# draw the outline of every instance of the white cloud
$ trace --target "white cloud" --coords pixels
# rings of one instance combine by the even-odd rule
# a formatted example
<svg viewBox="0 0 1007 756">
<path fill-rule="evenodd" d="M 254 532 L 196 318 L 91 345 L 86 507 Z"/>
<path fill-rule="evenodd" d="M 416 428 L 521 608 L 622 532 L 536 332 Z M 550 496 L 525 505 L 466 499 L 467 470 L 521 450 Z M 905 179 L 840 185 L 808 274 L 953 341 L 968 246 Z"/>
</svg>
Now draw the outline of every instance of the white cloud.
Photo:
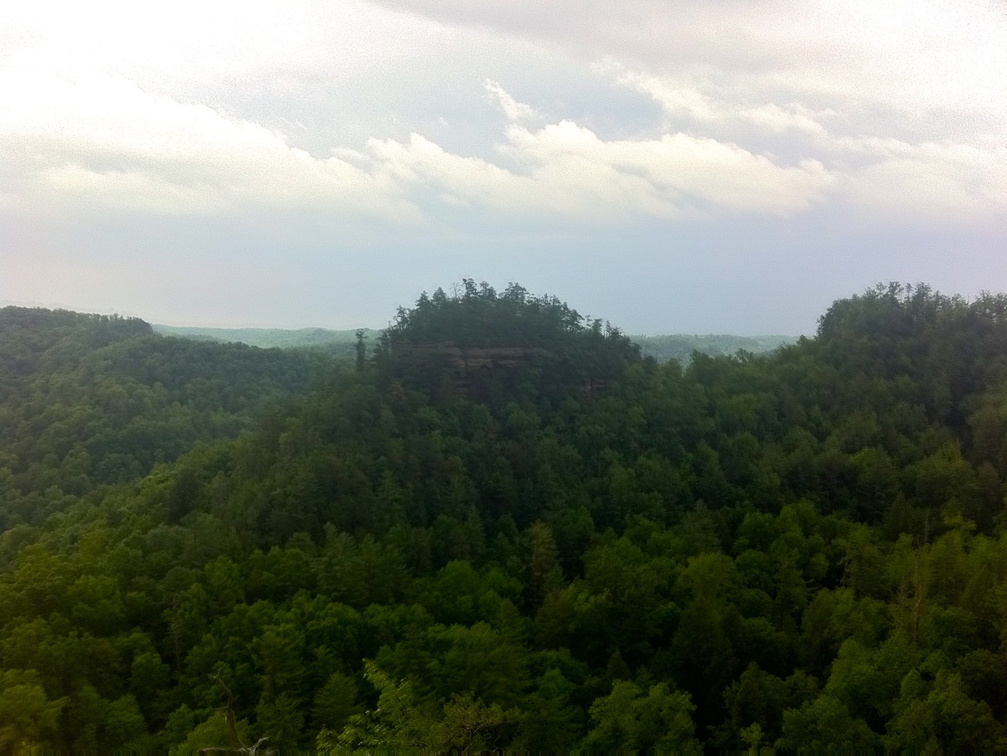
<svg viewBox="0 0 1007 756">
<path fill-rule="evenodd" d="M 533 108 L 526 104 L 518 102 L 507 92 L 501 86 L 498 82 L 487 79 L 482 83 L 488 93 L 499 105 L 509 120 L 519 122 L 537 118 L 538 114 Z"/>
<path fill-rule="evenodd" d="M 257 208 L 312 208 L 409 220 L 418 217 L 411 205 L 398 195 L 396 187 L 336 157 L 321 160 L 288 145 L 283 135 L 249 122 L 227 117 L 206 106 L 184 103 L 146 93 L 134 83 L 120 78 L 91 75 L 70 81 L 48 74 L 6 71 L 0 72 L 0 97 L 11 106 L 0 112 L 0 141 L 15 148 L 1 158 L 5 176 L 0 203 L 6 210 L 27 214 L 82 214 L 133 211 L 205 215 L 253 211 Z"/>
<path fill-rule="evenodd" d="M 781 105 L 720 98 L 680 79 L 626 71 L 609 63 L 607 70 L 614 71 L 619 82 L 652 98 L 663 110 L 670 124 L 687 122 L 696 130 L 711 128 L 731 135 L 741 144 L 759 141 L 764 133 L 786 136 L 788 151 L 805 155 L 805 159 L 823 167 L 833 179 L 833 196 L 845 198 L 860 219 L 870 217 L 885 223 L 933 225 L 937 224 L 960 225 L 1007 216 L 1007 151 L 1002 142 L 994 142 L 966 133 L 954 133 L 938 138 L 912 140 L 891 136 L 890 132 L 871 133 L 870 125 L 832 109 L 815 111 L 797 102 Z M 836 132 L 859 128 L 865 130 L 852 136 Z"/>
<path fill-rule="evenodd" d="M 892 140 L 866 140 L 859 142 L 844 142 L 850 147 L 871 155 L 876 159 L 861 167 L 850 170 L 843 179 L 843 192 L 859 213 L 920 227 L 957 225 L 961 226 L 1003 219 L 1007 213 L 1007 145 L 988 150 L 948 142 L 913 144 Z"/>
<path fill-rule="evenodd" d="M 187 104 L 145 91 L 133 81 L 94 73 L 69 80 L 52 73 L 8 69 L 0 70 L 0 96 L 13 105 L 0 114 L 0 140 L 17 148 L 2 158 L 5 176 L 0 205 L 9 212 L 46 215 L 143 212 L 183 215 L 229 215 L 267 211 L 309 210 L 356 216 L 377 216 L 398 222 L 419 222 L 421 204 L 432 221 L 438 214 L 438 202 L 453 208 L 471 207 L 512 217 L 575 219 L 589 224 L 614 222 L 647 216 L 666 217 L 723 212 L 785 214 L 805 209 L 821 198 L 831 182 L 821 165 L 810 160 L 787 168 L 735 145 L 675 133 L 656 139 L 609 141 L 569 120 L 533 131 L 517 123 L 537 115 L 532 108 L 515 100 L 495 81 L 484 84 L 513 122 L 498 149 L 510 169 L 485 159 L 457 156 L 416 133 L 406 142 L 372 138 L 363 150 L 337 149 L 330 158 L 318 158 L 290 146 L 285 135 L 197 104 Z"/>
<path fill-rule="evenodd" d="M 684 117 L 702 123 L 737 123 L 750 124 L 777 133 L 794 131 L 816 136 L 824 136 L 827 132 L 822 122 L 838 115 L 836 111 L 830 109 L 815 111 L 795 101 L 782 106 L 774 103 L 766 103 L 753 106 L 743 101 L 720 100 L 702 91 L 699 87 L 665 77 L 621 70 L 617 78 L 620 83 L 648 96 L 661 106 L 666 115 L 671 119 Z M 611 61 L 600 69 L 619 72 L 621 67 Z"/>
<path fill-rule="evenodd" d="M 860 213 L 880 217 L 972 220 L 1007 210 L 1007 157 L 1003 148 L 992 151 L 947 142 L 914 144 L 890 138 L 838 138 L 801 109 L 764 105 L 737 111 L 708 97 L 702 114 L 710 121 L 756 124 L 771 131 L 794 130 L 806 137 L 807 156 L 788 165 L 735 143 L 675 131 L 652 138 L 608 140 L 568 119 L 533 129 L 518 122 L 537 114 L 494 82 L 485 83 L 512 121 L 496 151 L 501 161 L 455 154 L 416 133 L 406 141 L 373 138 L 361 149 L 337 149 L 330 158 L 318 158 L 290 146 L 283 134 L 226 116 L 210 108 L 151 95 L 125 79 L 94 76 L 68 81 L 49 74 L 13 77 L 9 71 L 0 80 L 0 90 L 14 106 L 0 114 L 0 139 L 17 148 L 7 155 L 0 207 L 23 214 L 150 212 L 181 215 L 229 215 L 268 212 L 309 211 L 352 217 L 380 217 L 396 223 L 435 222 L 443 209 L 478 211 L 482 220 L 574 221 L 590 225 L 620 223 L 644 217 L 673 218 L 742 214 L 786 216 L 806 211 L 834 196 L 844 197 Z M 651 81 L 648 92 L 667 93 Z"/>
<path fill-rule="evenodd" d="M 811 160 L 789 167 L 776 164 L 766 156 L 754 154 L 736 145 L 679 133 L 662 135 L 659 139 L 603 141 L 590 131 L 567 121 L 533 132 L 511 128 L 507 151 L 536 167 L 540 175 L 551 176 L 557 172 L 551 166 L 558 166 L 573 188 L 579 184 L 578 168 L 603 179 L 595 185 L 601 191 L 612 174 L 645 181 L 648 194 L 669 216 L 683 211 L 724 212 L 784 215 L 808 208 L 823 197 L 832 181 L 821 164 Z"/>
<path fill-rule="evenodd" d="M 618 81 L 650 97 L 662 107 L 666 114 L 673 117 L 683 115 L 702 121 L 716 121 L 724 119 L 726 115 L 723 104 L 716 103 L 708 96 L 695 87 L 658 76 L 626 71 L 618 64 L 613 61 L 606 61 L 598 67 L 601 72 L 618 72 Z"/>
<path fill-rule="evenodd" d="M 784 106 L 771 103 L 739 111 L 739 117 L 753 124 L 777 133 L 784 133 L 790 131 L 803 132 L 812 136 L 824 137 L 827 133 L 822 121 L 830 117 L 837 115 L 835 111 L 829 110 L 817 112 L 805 107 L 798 103 L 790 103 Z"/>
<path fill-rule="evenodd" d="M 805 161 L 795 166 L 781 166 L 737 146 L 680 134 L 666 135 L 658 139 L 604 141 L 593 132 L 568 120 L 533 131 L 514 123 L 507 131 L 507 141 L 498 148 L 518 170 L 508 170 L 486 160 L 450 154 L 416 133 L 405 143 L 374 140 L 367 146 L 374 163 L 371 170 L 407 184 L 430 189 L 453 204 L 539 219 L 552 217 L 590 224 L 619 222 L 647 216 L 670 218 L 728 213 L 784 215 L 804 210 L 821 200 L 834 182 L 819 162 Z"/>
</svg>

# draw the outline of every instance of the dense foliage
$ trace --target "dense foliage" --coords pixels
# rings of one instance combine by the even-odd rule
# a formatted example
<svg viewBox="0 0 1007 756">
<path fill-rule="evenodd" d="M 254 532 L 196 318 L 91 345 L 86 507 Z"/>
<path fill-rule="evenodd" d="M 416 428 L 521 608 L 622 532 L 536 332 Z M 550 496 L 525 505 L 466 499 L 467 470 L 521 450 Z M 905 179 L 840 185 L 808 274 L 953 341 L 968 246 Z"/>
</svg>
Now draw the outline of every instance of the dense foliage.
<svg viewBox="0 0 1007 756">
<path fill-rule="evenodd" d="M 0 750 L 39 744 L 58 750 L 163 749 L 184 752 L 265 741 L 281 752 L 379 749 L 674 750 L 777 748 L 999 749 L 1007 747 L 1007 542 L 1003 520 L 1007 448 L 1007 298 L 987 295 L 971 303 L 920 287 L 881 286 L 830 307 L 816 335 L 769 356 L 694 357 L 687 368 L 646 359 L 617 331 L 586 320 L 555 299 L 532 297 L 515 285 L 500 293 L 468 283 L 455 295 L 436 294 L 401 312 L 376 353 L 339 369 L 300 402 L 275 409 L 239 440 L 196 447 L 176 462 L 114 487 L 91 484 L 55 507 L 39 492 L 44 521 L 7 528 L 0 537 Z M 111 344 L 82 342 L 76 365 L 94 360 L 125 381 L 129 362 L 96 357 Z M 18 412 L 30 390 L 10 371 L 4 375 L 5 413 Z M 222 346 L 207 346 L 206 365 L 229 364 Z M 45 361 L 26 345 L 19 359 L 36 366 Z M 17 443 L 48 443 L 41 429 Z"/>
<path fill-rule="evenodd" d="M 217 345 L 156 336 L 148 324 L 138 319 L 23 308 L 0 308 L 0 529 L 22 522 L 38 523 L 45 515 L 98 487 L 143 477 L 156 463 L 174 460 L 197 443 L 232 438 L 253 427 L 258 417 L 269 407 L 305 393 L 331 361 L 317 354 L 256 350 L 239 344 Z"/>
</svg>

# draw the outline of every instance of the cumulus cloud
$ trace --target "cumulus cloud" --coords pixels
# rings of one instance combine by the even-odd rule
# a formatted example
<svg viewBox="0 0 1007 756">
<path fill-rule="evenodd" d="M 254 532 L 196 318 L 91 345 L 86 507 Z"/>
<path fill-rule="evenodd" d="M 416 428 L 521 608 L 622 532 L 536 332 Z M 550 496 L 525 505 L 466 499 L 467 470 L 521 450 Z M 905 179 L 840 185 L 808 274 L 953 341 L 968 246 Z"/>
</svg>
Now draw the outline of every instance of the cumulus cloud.
<svg viewBox="0 0 1007 756">
<path fill-rule="evenodd" d="M 820 163 L 808 160 L 793 166 L 778 165 L 766 156 L 754 154 L 736 145 L 679 133 L 662 135 L 659 139 L 603 141 L 589 130 L 567 121 L 534 132 L 512 127 L 505 151 L 522 159 L 536 174 L 567 185 L 569 192 L 575 192 L 583 177 L 588 178 L 584 185 L 604 196 L 606 183 L 619 176 L 632 187 L 640 180 L 646 188 L 643 205 L 654 208 L 655 214 L 672 215 L 685 211 L 749 213 L 784 215 L 810 207 L 828 191 L 831 179 Z M 626 197 L 626 209 L 633 207 L 632 195 Z"/>
<path fill-rule="evenodd" d="M 646 216 L 669 218 L 704 216 L 727 213 L 784 215 L 804 210 L 821 200 L 834 182 L 819 162 L 809 160 L 793 166 L 781 166 L 737 146 L 681 134 L 671 134 L 655 139 L 605 141 L 588 129 L 566 120 L 534 130 L 512 123 L 498 149 L 517 170 L 506 169 L 485 159 L 453 155 L 416 133 L 405 143 L 389 140 L 373 140 L 368 146 L 373 172 L 413 186 L 426 188 L 451 205 L 540 219 L 555 217 L 590 224 L 618 222 Z"/>
<path fill-rule="evenodd" d="M 861 220 L 868 217 L 890 223 L 957 225 L 1003 217 L 1007 212 L 1007 151 L 1002 142 L 992 142 L 972 134 L 952 134 L 915 140 L 892 136 L 889 132 L 871 133 L 870 124 L 834 109 L 813 110 L 795 101 L 782 106 L 773 102 L 757 103 L 719 97 L 679 78 L 627 71 L 610 63 L 606 68 L 613 71 L 620 83 L 652 98 L 661 107 L 669 123 L 687 123 L 697 130 L 714 127 L 735 137 L 740 143 L 757 142 L 764 133 L 786 136 L 788 150 L 805 155 L 805 160 L 822 167 L 831 177 L 832 196 L 843 199 Z"/>
<path fill-rule="evenodd" d="M 319 158 L 291 146 L 283 134 L 208 108 L 146 93 L 134 83 L 119 78 L 88 77 L 72 82 L 48 74 L 12 80 L 8 72 L 0 87 L 16 105 L 0 114 L 0 139 L 16 148 L 7 155 L 0 206 L 25 214 L 143 211 L 179 215 L 224 215 L 266 211 L 306 210 L 413 223 L 436 220 L 441 208 L 468 209 L 490 222 L 494 217 L 610 224 L 646 217 L 670 219 L 744 214 L 785 216 L 809 210 L 832 196 L 844 198 L 863 214 L 970 220 L 1007 209 L 1004 148 L 992 151 L 950 143 L 913 144 L 889 138 L 840 138 L 829 134 L 816 118 L 796 107 L 787 110 L 770 104 L 741 109 L 705 97 L 691 111 L 700 120 L 747 124 L 774 131 L 796 130 L 808 138 L 806 156 L 789 164 L 736 143 L 678 131 L 647 138 L 608 140 L 570 119 L 531 128 L 524 122 L 540 116 L 493 81 L 484 84 L 511 121 L 496 149 L 498 160 L 455 154 L 416 132 L 406 140 L 372 138 L 360 149 L 337 148 L 329 158 Z M 652 78 L 630 80 L 670 108 L 679 107 L 670 88 Z"/>
<path fill-rule="evenodd" d="M 0 89 L 14 106 L 0 114 L 0 139 L 17 148 L 6 158 L 3 206 L 22 213 L 149 211 L 170 214 L 215 215 L 294 208 L 383 217 L 396 222 L 418 222 L 421 203 L 431 216 L 438 212 L 431 202 L 539 219 L 557 217 L 591 223 L 724 212 L 786 214 L 806 208 L 822 197 L 832 181 L 820 163 L 809 161 L 786 167 L 734 145 L 677 133 L 656 139 L 606 141 L 590 130 L 566 119 L 534 131 L 519 123 L 537 114 L 492 81 L 485 84 L 512 122 L 497 150 L 513 168 L 505 168 L 489 160 L 455 155 L 416 133 L 407 142 L 372 138 L 362 150 L 340 149 L 324 160 L 290 146 L 283 134 L 200 106 L 146 93 L 134 83 L 117 77 L 92 76 L 70 81 L 48 74 L 14 77 L 9 70 L 0 80 Z"/>
<path fill-rule="evenodd" d="M 266 208 L 308 207 L 405 219 L 417 218 L 414 208 L 397 194 L 396 187 L 336 157 L 321 160 L 288 145 L 283 135 L 249 122 L 230 118 L 206 106 L 184 103 L 147 93 L 134 83 L 121 78 L 93 75 L 70 81 L 51 74 L 30 74 L 8 70 L 0 72 L 0 92 L 9 106 L 0 113 L 0 141 L 11 147 L 3 160 L 4 181 L 0 202 L 7 210 L 25 214 L 149 211 L 168 214 L 216 215 Z"/>
</svg>

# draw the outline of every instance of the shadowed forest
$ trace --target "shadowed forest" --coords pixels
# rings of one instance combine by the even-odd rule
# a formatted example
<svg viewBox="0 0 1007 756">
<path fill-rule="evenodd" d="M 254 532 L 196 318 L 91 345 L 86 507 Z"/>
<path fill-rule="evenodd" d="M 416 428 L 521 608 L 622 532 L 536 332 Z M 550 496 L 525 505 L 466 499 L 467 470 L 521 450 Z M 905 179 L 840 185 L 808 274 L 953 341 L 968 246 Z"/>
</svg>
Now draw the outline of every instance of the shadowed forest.
<svg viewBox="0 0 1007 756">
<path fill-rule="evenodd" d="M 750 352 L 658 362 L 617 329 L 513 284 L 501 292 L 467 280 L 453 295 L 439 290 L 400 311 L 379 338 L 359 338 L 348 355 L 315 349 L 268 349 L 167 337 L 141 320 L 12 307 L 0 312 L 0 752 L 241 749 L 287 753 L 394 750 L 567 752 L 862 748 L 1007 749 L 1007 296 L 986 294 L 970 302 L 920 286 L 883 285 L 831 305 L 814 335 L 760 356 Z"/>
</svg>

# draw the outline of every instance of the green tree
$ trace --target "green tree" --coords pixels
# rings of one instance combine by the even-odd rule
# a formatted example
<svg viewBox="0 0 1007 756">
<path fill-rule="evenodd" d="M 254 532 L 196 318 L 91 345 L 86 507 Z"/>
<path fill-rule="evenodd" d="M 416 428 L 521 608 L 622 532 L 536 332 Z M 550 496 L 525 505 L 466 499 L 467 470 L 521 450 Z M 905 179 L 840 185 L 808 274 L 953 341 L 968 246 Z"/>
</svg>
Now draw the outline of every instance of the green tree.
<svg viewBox="0 0 1007 756">
<path fill-rule="evenodd" d="M 897 749 L 937 749 L 951 751 L 997 750 L 1005 747 L 1007 734 L 1002 724 L 996 721 L 988 704 L 971 698 L 966 694 L 960 675 L 944 670 L 939 670 L 932 684 L 925 683 L 916 670 L 910 673 L 903 682 L 900 698 L 895 702 L 896 715 L 889 725 L 889 730 L 884 742 L 886 747 Z"/>
<path fill-rule="evenodd" d="M 809 749 L 819 751 L 837 750 L 850 751 L 878 748 L 879 738 L 862 719 L 853 717 L 840 700 L 830 694 L 823 694 L 811 702 L 806 703 L 798 709 L 791 709 L 784 712 L 782 737 L 775 744 L 777 748 L 792 750 Z"/>
<path fill-rule="evenodd" d="M 653 751 L 662 752 L 698 752 L 702 749 L 695 735 L 695 727 L 691 717 L 695 709 L 687 693 L 671 690 L 665 682 L 654 685 L 646 691 L 631 681 L 616 681 L 609 695 L 598 699 L 591 705 L 590 714 L 593 726 L 581 744 L 582 748 L 592 751 L 623 752 Z"/>
<path fill-rule="evenodd" d="M 32 750 L 53 742 L 58 727 L 60 714 L 67 702 L 65 698 L 50 700 L 43 688 L 39 674 L 33 671 L 7 670 L 0 673 L 0 750 L 7 752 L 18 752 Z"/>
</svg>

